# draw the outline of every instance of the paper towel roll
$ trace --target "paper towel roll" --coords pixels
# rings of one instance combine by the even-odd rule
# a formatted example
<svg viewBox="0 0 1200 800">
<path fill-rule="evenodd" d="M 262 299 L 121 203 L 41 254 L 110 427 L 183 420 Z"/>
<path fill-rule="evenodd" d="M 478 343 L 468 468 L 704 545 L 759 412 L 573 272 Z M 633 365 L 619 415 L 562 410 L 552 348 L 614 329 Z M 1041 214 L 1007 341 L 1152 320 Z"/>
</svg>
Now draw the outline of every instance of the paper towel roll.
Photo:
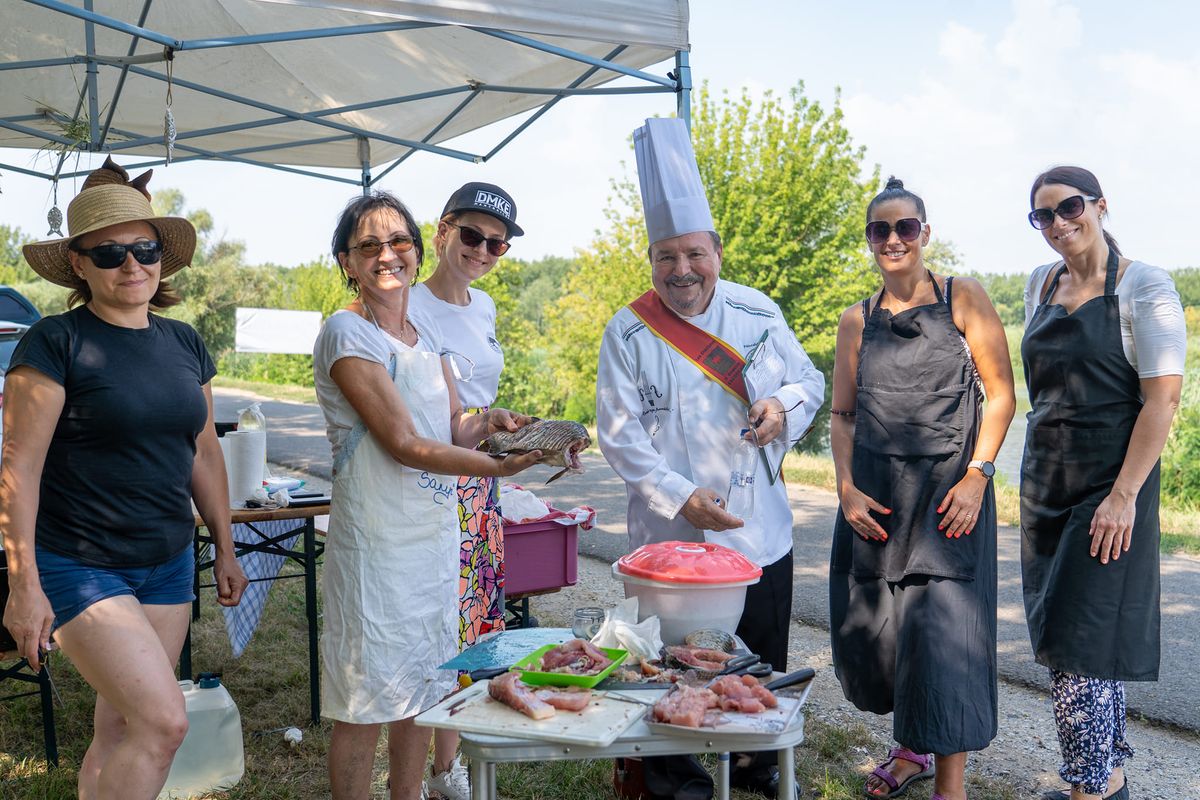
<svg viewBox="0 0 1200 800">
<path fill-rule="evenodd" d="M 230 431 L 224 438 L 228 443 L 223 449 L 227 454 L 227 468 L 229 480 L 231 506 L 237 508 L 244 507 L 245 501 L 251 498 L 262 485 L 263 465 L 265 461 L 265 430 L 250 431 Z"/>
</svg>

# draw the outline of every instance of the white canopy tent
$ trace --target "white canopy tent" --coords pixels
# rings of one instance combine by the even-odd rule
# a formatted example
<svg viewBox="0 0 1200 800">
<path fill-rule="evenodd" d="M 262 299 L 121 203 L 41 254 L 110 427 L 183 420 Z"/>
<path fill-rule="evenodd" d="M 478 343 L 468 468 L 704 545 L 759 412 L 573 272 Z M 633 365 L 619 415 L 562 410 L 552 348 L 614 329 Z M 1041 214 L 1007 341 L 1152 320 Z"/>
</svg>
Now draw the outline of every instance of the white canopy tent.
<svg viewBox="0 0 1200 800">
<path fill-rule="evenodd" d="M 76 151 L 136 154 L 149 160 L 125 165 L 132 169 L 164 163 L 168 149 L 164 123 L 169 102 L 175 130 L 172 160 L 218 159 L 259 165 L 369 187 L 415 152 L 426 151 L 473 162 L 487 161 L 558 101 L 575 94 L 676 93 L 679 115 L 689 117 L 688 0 L 434 0 L 1 0 L 0 5 L 0 147 L 42 148 L 49 154 L 30 168 L 0 162 L 0 168 L 51 179 L 72 177 L 67 156 Z M 518 115 L 526 115 L 487 152 L 470 152 L 442 145 L 457 136 Z M 644 72 L 645 68 L 674 58 L 674 69 L 663 76 Z M 359 177 L 316 172 L 305 167 L 355 169 Z"/>
</svg>

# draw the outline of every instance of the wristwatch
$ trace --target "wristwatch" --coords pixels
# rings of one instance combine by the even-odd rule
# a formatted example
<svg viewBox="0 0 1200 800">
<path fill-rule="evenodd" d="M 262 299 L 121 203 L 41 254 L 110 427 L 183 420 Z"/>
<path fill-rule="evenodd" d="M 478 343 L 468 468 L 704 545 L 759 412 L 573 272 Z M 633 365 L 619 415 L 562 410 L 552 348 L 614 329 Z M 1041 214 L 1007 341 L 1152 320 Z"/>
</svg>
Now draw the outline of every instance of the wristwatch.
<svg viewBox="0 0 1200 800">
<path fill-rule="evenodd" d="M 992 461 L 978 460 L 973 460 L 968 463 L 968 468 L 976 468 L 982 473 L 984 477 L 990 480 L 992 479 L 995 473 L 995 467 Z"/>
</svg>

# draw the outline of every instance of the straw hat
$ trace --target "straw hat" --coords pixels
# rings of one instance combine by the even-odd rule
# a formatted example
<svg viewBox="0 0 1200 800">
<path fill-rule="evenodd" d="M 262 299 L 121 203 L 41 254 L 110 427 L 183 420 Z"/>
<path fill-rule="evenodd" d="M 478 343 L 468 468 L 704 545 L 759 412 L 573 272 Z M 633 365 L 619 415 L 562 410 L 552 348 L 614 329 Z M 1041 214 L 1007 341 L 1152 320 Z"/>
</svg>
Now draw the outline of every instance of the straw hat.
<svg viewBox="0 0 1200 800">
<path fill-rule="evenodd" d="M 84 234 L 114 225 L 136 221 L 146 222 L 155 228 L 163 249 L 160 278 L 166 278 L 190 264 L 196 245 L 196 233 L 192 224 L 185 218 L 155 216 L 146 187 L 152 170 L 131 181 L 127 172 L 109 157 L 103 166 L 89 175 L 79 193 L 68 206 L 67 219 L 69 237 L 25 245 L 22 250 L 26 260 L 36 273 L 53 283 L 70 288 L 77 288 L 81 281 L 71 268 L 68 253 L 70 243 Z"/>
</svg>

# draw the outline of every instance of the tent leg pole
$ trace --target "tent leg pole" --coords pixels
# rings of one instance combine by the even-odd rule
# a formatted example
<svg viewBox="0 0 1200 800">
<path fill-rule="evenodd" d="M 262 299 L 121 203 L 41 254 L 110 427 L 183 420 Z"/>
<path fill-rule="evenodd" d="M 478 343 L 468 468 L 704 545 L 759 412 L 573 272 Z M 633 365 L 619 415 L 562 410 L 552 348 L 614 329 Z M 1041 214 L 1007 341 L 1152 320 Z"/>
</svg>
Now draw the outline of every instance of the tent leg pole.
<svg viewBox="0 0 1200 800">
<path fill-rule="evenodd" d="M 684 121 L 690 132 L 691 126 L 691 101 L 690 92 L 692 87 L 689 58 L 689 52 L 680 50 L 676 52 L 675 63 L 675 72 L 677 100 L 677 116 Z"/>
<path fill-rule="evenodd" d="M 370 153 L 370 145 L 369 140 L 361 135 L 358 139 L 358 154 L 362 169 L 361 176 L 361 184 L 363 196 L 368 196 L 371 192 Z"/>
<path fill-rule="evenodd" d="M 85 21 L 85 45 L 88 58 L 86 70 L 86 78 L 88 101 L 89 125 L 90 125 L 88 150 L 94 152 L 100 150 L 101 145 L 100 138 L 98 95 L 98 65 L 92 58 L 95 54 L 95 41 L 94 22 Z M 93 0 L 84 0 L 84 9 L 89 12 L 93 11 Z"/>
</svg>

